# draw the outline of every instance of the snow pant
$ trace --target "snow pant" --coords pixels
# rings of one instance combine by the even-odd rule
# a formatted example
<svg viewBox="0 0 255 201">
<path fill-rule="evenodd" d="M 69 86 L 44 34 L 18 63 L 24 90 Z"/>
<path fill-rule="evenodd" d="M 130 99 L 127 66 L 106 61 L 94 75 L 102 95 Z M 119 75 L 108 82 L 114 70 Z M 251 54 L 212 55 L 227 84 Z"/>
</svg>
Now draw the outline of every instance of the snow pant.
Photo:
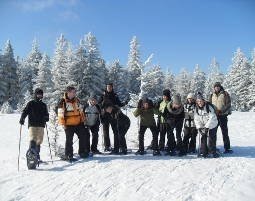
<svg viewBox="0 0 255 201">
<path fill-rule="evenodd" d="M 29 127 L 29 137 L 30 141 L 35 141 L 36 145 L 38 145 L 42 144 L 44 135 L 44 127 Z"/>
<path fill-rule="evenodd" d="M 217 153 L 216 152 L 216 141 L 217 127 L 214 128 L 209 130 L 208 134 L 204 134 L 200 133 L 201 135 L 201 142 L 200 153 L 204 155 L 211 154 Z"/>
<path fill-rule="evenodd" d="M 170 133 L 172 134 L 169 134 L 170 139 L 174 136 L 173 132 L 175 128 L 176 131 L 176 134 L 177 144 L 175 148 L 180 151 L 182 148 L 182 139 L 181 132 L 182 134 L 183 123 L 184 119 L 172 119 L 168 120 L 168 121 L 170 125 Z M 173 141 L 171 140 L 169 143 L 170 143 Z M 169 141 L 169 138 L 168 139 Z"/>
<path fill-rule="evenodd" d="M 220 126 L 222 133 L 224 145 L 224 149 L 226 150 L 230 149 L 230 141 L 228 133 L 228 119 L 227 115 L 219 115 L 217 116 L 218 120 L 218 125 L 216 129 L 217 131 L 218 126 Z"/>
<path fill-rule="evenodd" d="M 40 160 L 40 144 L 37 144 L 36 141 L 32 140 L 31 140 L 29 144 L 29 149 L 32 149 L 36 151 L 38 160 Z"/>
<path fill-rule="evenodd" d="M 190 152 L 194 152 L 196 149 L 196 143 L 197 129 L 194 127 L 184 127 L 184 131 L 183 146 L 183 150 L 185 153 Z"/>
<path fill-rule="evenodd" d="M 90 149 L 89 134 L 89 132 L 87 128 L 82 124 L 75 126 L 66 126 L 65 129 L 66 138 L 65 149 L 65 155 L 69 157 L 73 157 L 73 141 L 74 133 L 76 133 L 78 137 L 79 141 L 79 148 L 78 153 L 79 155 L 89 153 Z"/>
<path fill-rule="evenodd" d="M 139 132 L 139 149 L 140 151 L 144 151 L 144 135 L 148 127 L 151 130 L 152 134 L 153 141 L 152 144 L 152 149 L 154 150 L 158 150 L 158 130 L 156 126 L 155 124 L 155 126 L 151 126 L 149 127 L 140 125 Z"/>
<path fill-rule="evenodd" d="M 104 122 L 103 125 L 103 129 L 104 141 L 104 145 L 105 149 L 107 149 L 111 147 L 111 145 L 109 133 L 109 125 L 110 127 L 110 124 L 114 134 L 115 136 L 117 133 L 117 121 L 112 119 L 111 117 L 107 117 Z"/>
<path fill-rule="evenodd" d="M 169 124 L 167 123 L 160 123 L 159 126 L 159 137 L 160 135 L 159 144 L 159 150 L 162 150 L 162 152 L 165 148 L 165 137 L 167 133 L 167 137 L 169 142 L 167 142 L 167 145 L 171 144 L 170 145 L 171 147 L 175 147 L 175 141 L 173 133 L 171 133 L 171 128 Z"/>
<path fill-rule="evenodd" d="M 99 131 L 99 125 L 98 123 L 93 126 L 89 126 L 88 128 L 90 131 L 92 135 L 91 149 L 92 153 L 93 151 L 97 151 L 98 142 L 99 134 L 98 135 Z"/>
<path fill-rule="evenodd" d="M 127 147 L 126 140 L 125 136 L 130 126 L 130 121 L 128 118 L 124 120 L 126 121 L 120 124 L 119 120 L 116 120 L 117 130 L 118 131 L 114 132 L 114 151 L 118 152 L 119 150 L 123 151 L 121 150 L 127 150 Z"/>
</svg>

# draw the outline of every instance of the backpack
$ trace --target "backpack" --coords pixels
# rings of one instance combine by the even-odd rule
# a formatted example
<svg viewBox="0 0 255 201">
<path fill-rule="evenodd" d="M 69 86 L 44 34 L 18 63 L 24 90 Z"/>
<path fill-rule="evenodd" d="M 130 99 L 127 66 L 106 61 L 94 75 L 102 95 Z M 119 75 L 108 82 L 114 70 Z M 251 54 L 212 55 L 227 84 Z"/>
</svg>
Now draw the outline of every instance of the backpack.
<svg viewBox="0 0 255 201">
<path fill-rule="evenodd" d="M 29 148 L 26 154 L 27 161 L 27 165 L 28 169 L 36 169 L 36 165 L 37 166 L 39 161 L 38 160 L 38 155 L 37 151 L 33 148 Z"/>
</svg>

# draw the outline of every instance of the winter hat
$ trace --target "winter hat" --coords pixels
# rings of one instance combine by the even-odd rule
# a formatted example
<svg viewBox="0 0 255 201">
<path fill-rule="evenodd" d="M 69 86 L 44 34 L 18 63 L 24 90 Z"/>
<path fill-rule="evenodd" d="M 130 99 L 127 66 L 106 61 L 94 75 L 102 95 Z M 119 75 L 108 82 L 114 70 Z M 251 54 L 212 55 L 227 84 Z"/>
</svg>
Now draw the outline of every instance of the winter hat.
<svg viewBox="0 0 255 201">
<path fill-rule="evenodd" d="M 97 96 L 96 95 L 92 93 L 92 95 L 91 93 L 89 99 L 92 100 L 92 99 L 97 100 Z"/>
<path fill-rule="evenodd" d="M 172 103 L 177 105 L 181 105 L 182 104 L 181 100 L 181 96 L 178 94 L 176 95 L 174 95 L 172 99 Z"/>
<path fill-rule="evenodd" d="M 214 88 L 217 87 L 222 87 L 220 82 L 215 82 L 214 87 Z"/>
<path fill-rule="evenodd" d="M 193 93 L 189 93 L 187 97 L 187 99 L 195 99 L 195 97 Z"/>
<path fill-rule="evenodd" d="M 105 85 L 108 85 L 113 86 L 113 84 L 114 83 L 110 82 Z"/>
<path fill-rule="evenodd" d="M 43 90 L 39 88 L 36 88 L 34 92 L 35 96 L 36 95 L 38 94 L 43 95 Z"/>
<path fill-rule="evenodd" d="M 204 98 L 202 94 L 200 93 L 198 93 L 196 97 L 197 100 L 204 100 Z"/>
<path fill-rule="evenodd" d="M 169 101 L 170 99 L 170 90 L 169 89 L 165 89 L 164 91 L 163 89 L 163 95 L 167 97 L 168 97 Z"/>
<path fill-rule="evenodd" d="M 75 87 L 71 86 L 69 86 L 66 88 L 66 92 L 71 92 L 69 91 L 75 90 Z"/>
</svg>

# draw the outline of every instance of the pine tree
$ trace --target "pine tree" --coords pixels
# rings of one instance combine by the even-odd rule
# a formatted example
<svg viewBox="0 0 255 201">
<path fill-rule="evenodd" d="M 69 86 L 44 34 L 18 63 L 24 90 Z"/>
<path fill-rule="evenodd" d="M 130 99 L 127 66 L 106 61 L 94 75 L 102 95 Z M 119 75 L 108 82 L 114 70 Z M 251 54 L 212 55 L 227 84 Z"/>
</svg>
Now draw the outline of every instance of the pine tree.
<svg viewBox="0 0 255 201">
<path fill-rule="evenodd" d="M 198 64 L 195 67 L 193 74 L 193 76 L 191 82 L 191 92 L 194 92 L 192 93 L 197 94 L 199 92 L 203 94 L 204 94 L 205 90 L 205 85 L 206 79 L 205 74 L 200 68 Z"/>
<path fill-rule="evenodd" d="M 235 53 L 234 52 L 234 56 L 232 59 L 232 63 L 231 68 L 225 80 L 225 84 L 224 84 L 227 88 L 231 95 L 233 108 L 240 111 L 245 111 L 249 110 L 248 100 L 249 98 L 249 88 L 251 84 L 250 77 L 250 69 L 251 69 L 247 59 L 244 54 L 239 47 Z"/>
<path fill-rule="evenodd" d="M 42 58 L 42 55 L 40 51 L 39 50 L 39 45 L 37 40 L 35 38 L 32 43 L 32 48 L 25 61 L 24 62 L 24 69 L 23 69 L 26 73 L 24 80 L 26 80 L 27 84 L 25 91 L 29 90 L 30 93 L 33 94 L 33 87 L 35 83 L 35 80 L 38 74 L 38 67 L 40 62 Z"/>
<path fill-rule="evenodd" d="M 5 99 L 5 97 L 7 93 L 7 84 L 5 79 L 4 68 L 3 57 L 0 53 L 0 106 L 2 105 Z"/>
<path fill-rule="evenodd" d="M 250 64 L 251 68 L 250 77 L 250 81 L 252 82 L 249 88 L 249 105 L 253 112 L 254 110 L 255 112 L 255 47 L 252 52 L 251 60 Z"/>
<path fill-rule="evenodd" d="M 189 72 L 185 69 L 182 69 L 178 75 L 176 77 L 176 94 L 180 94 L 182 101 L 186 100 L 186 98 L 188 94 L 188 93 L 192 92 L 192 89 L 190 88 L 191 84 L 191 76 Z"/>
<path fill-rule="evenodd" d="M 8 101 L 12 108 L 15 109 L 17 109 L 16 108 L 18 101 L 17 93 L 19 89 L 18 86 L 17 66 L 17 64 L 14 58 L 14 55 L 12 46 L 10 42 L 10 40 L 9 39 L 6 43 L 4 50 L 4 52 L 2 58 L 3 58 L 2 71 L 3 78 L 2 82 L 4 82 L 4 85 L 2 86 L 4 94 L 4 101 Z"/>
<path fill-rule="evenodd" d="M 52 79 L 54 83 L 53 92 L 53 97 L 51 101 L 51 103 L 52 103 L 56 104 L 58 100 L 62 95 L 66 88 L 68 83 L 67 76 L 67 62 L 66 58 L 67 44 L 67 40 L 65 39 L 63 34 L 61 34 L 59 38 L 57 38 L 56 44 L 56 48 L 54 54 L 52 65 Z"/>
<path fill-rule="evenodd" d="M 212 60 L 210 65 L 208 74 L 206 82 L 206 86 L 205 93 L 206 97 L 210 97 L 209 96 L 212 92 L 213 88 L 213 84 L 214 86 L 215 82 L 218 82 L 223 83 L 224 77 L 224 76 L 220 71 L 220 66 L 218 62 L 217 63 L 215 56 Z"/>
<path fill-rule="evenodd" d="M 170 69 L 168 69 L 164 77 L 164 81 L 163 86 L 164 89 L 169 89 L 171 93 L 171 94 L 175 94 L 176 92 L 176 79 L 174 75 L 175 74 L 171 74 L 173 73 L 168 70 Z"/>
<path fill-rule="evenodd" d="M 13 113 L 13 111 L 12 107 L 9 103 L 9 101 L 7 101 L 2 105 L 0 113 L 1 112 L 3 114 L 9 114 Z"/>
<path fill-rule="evenodd" d="M 50 58 L 45 54 L 44 54 L 41 61 L 40 62 L 38 68 L 38 73 L 37 77 L 33 80 L 35 81 L 34 90 L 37 88 L 41 88 L 43 90 L 44 94 L 44 99 L 46 103 L 48 103 L 52 93 L 52 89 L 53 85 L 51 73 L 51 65 Z"/>
<path fill-rule="evenodd" d="M 136 36 L 134 36 L 131 41 L 130 44 L 130 49 L 128 59 L 128 63 L 127 65 L 129 73 L 129 89 L 130 93 L 137 94 L 140 92 L 140 88 L 141 82 L 138 78 L 141 76 L 142 72 L 141 66 L 142 64 L 140 57 L 139 44 Z"/>
<path fill-rule="evenodd" d="M 28 102 L 32 100 L 32 95 L 31 95 L 29 90 L 27 90 L 22 98 L 20 99 L 18 104 L 17 107 L 18 112 L 22 112 L 26 106 Z"/>
</svg>

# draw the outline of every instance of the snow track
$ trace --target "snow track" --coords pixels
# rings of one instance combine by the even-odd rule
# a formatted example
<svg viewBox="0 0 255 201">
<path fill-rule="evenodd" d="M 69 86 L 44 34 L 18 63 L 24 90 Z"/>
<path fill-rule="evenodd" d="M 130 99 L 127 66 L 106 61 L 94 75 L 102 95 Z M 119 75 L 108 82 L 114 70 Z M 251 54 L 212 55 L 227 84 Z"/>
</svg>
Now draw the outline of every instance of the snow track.
<svg viewBox="0 0 255 201">
<path fill-rule="evenodd" d="M 230 137 L 234 152 L 234 154 L 215 159 L 209 159 L 197 158 L 195 154 L 182 157 L 177 157 L 163 156 L 153 157 L 150 153 L 143 156 L 136 156 L 133 153 L 125 156 L 105 155 L 95 155 L 94 157 L 80 160 L 72 164 L 62 161 L 54 161 L 54 163 L 43 164 L 36 170 L 28 171 L 26 167 L 25 155 L 28 144 L 27 128 L 23 128 L 22 137 L 20 167 L 20 172 L 17 171 L 17 162 L 19 129 L 18 120 L 20 116 L 16 114 L 10 115 L 0 115 L 0 120 L 1 124 L 0 129 L 1 136 L 0 145 L 0 152 L 2 157 L 0 159 L 0 201 L 14 201 L 18 200 L 23 201 L 37 200 L 44 201 L 82 201 L 86 200 L 91 201 L 137 201 L 135 200 L 144 201 L 155 200 L 159 201 L 170 200 L 193 201 L 211 201 L 215 200 L 219 201 L 238 201 L 242 200 L 246 201 L 255 200 L 255 137 L 254 133 L 255 117 L 255 113 L 241 113 L 235 112 L 229 117 Z M 133 118 L 131 120 L 132 124 L 127 136 L 129 148 L 136 148 L 137 131 L 136 120 Z M 42 158 L 46 160 L 50 159 L 47 144 L 47 139 L 45 139 L 42 149 Z M 222 150 L 222 140 L 220 130 L 218 133 L 218 147 Z M 145 136 L 145 144 L 148 145 L 151 139 L 151 135 L 148 131 Z M 130 113 L 128 117 L 132 117 Z"/>
</svg>

